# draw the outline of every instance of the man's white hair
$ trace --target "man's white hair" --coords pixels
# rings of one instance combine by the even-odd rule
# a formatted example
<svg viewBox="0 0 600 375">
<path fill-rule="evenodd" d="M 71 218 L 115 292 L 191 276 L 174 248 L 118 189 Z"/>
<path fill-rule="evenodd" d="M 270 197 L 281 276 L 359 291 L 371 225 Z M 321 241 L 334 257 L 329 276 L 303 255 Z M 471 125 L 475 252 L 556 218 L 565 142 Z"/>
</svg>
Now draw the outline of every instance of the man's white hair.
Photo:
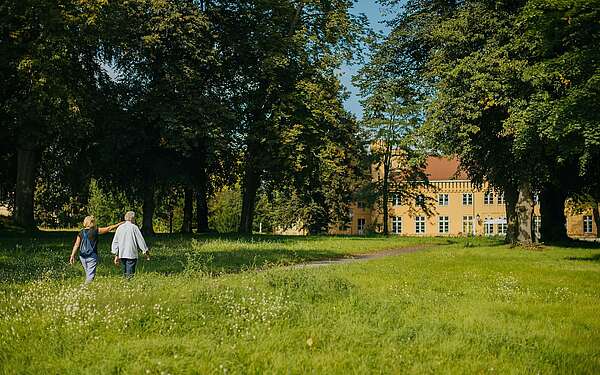
<svg viewBox="0 0 600 375">
<path fill-rule="evenodd" d="M 125 215 L 124 217 L 125 221 L 132 221 L 135 217 L 135 213 L 132 211 L 128 211 Z"/>
</svg>

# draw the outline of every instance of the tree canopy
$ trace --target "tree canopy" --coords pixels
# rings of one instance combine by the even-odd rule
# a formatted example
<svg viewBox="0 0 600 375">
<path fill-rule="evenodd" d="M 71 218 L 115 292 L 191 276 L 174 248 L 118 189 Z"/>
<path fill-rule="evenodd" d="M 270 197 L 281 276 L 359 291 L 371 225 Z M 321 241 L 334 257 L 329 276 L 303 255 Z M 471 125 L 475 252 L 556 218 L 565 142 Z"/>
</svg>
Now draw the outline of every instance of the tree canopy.
<svg viewBox="0 0 600 375">
<path fill-rule="evenodd" d="M 257 193 L 265 186 L 295 195 L 306 214 L 299 218 L 314 231 L 322 231 L 348 207 L 356 168 L 349 168 L 360 154 L 355 119 L 341 106 L 345 94 L 335 70 L 350 59 L 362 34 L 365 19 L 350 15 L 351 0 L 322 1 L 302 0 L 216 1 L 137 0 L 121 2 L 27 0 L 2 2 L 0 9 L 2 23 L 1 64 L 2 136 L 1 173 L 8 178 L 3 188 L 11 193 L 0 198 L 10 200 L 16 224 L 33 229 L 37 222 L 72 225 L 60 211 L 76 216 L 85 212 L 85 203 L 92 197 L 96 208 L 99 188 L 106 197 L 123 197 L 143 212 L 143 231 L 153 233 L 156 219 L 177 206 L 183 206 L 182 230 L 190 232 L 194 220 L 199 231 L 209 230 L 209 200 L 220 188 L 240 182 L 242 197 L 240 232 L 251 232 Z M 38 215 L 34 218 L 34 195 L 37 209 Z"/>
</svg>

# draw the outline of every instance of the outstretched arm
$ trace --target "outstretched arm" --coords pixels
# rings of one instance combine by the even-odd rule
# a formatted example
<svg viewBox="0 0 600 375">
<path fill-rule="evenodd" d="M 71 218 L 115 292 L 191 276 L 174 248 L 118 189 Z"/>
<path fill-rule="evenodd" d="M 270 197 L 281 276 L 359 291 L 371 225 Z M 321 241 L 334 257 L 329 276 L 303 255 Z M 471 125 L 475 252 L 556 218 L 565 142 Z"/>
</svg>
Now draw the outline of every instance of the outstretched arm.
<svg viewBox="0 0 600 375">
<path fill-rule="evenodd" d="M 69 261 L 70 264 L 74 264 L 75 262 L 75 256 L 80 245 L 81 240 L 78 234 L 76 237 L 76 238 Z"/>
<path fill-rule="evenodd" d="M 121 222 L 107 227 L 105 227 L 99 228 L 98 231 L 99 234 L 105 234 L 113 230 L 117 229 L 120 225 L 124 223 L 124 221 Z"/>
</svg>

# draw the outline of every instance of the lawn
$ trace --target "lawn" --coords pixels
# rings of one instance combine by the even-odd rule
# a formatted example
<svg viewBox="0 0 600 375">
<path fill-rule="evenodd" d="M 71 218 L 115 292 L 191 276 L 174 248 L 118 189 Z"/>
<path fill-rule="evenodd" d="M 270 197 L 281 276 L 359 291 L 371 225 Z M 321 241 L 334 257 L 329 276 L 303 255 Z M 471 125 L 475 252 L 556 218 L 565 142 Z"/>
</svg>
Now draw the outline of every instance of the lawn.
<svg viewBox="0 0 600 375">
<path fill-rule="evenodd" d="M 126 283 L 105 255 L 96 282 L 82 289 L 83 270 L 66 264 L 73 235 L 58 232 L 29 237 L 0 235 L 0 365 L 3 373 L 138 373 L 143 374 L 218 373 L 600 373 L 600 247 L 581 247 L 510 248 L 493 239 L 390 238 L 374 237 L 274 237 L 158 236 L 149 240 L 154 256 L 150 262 L 142 261 L 136 279 Z M 376 251 L 418 246 L 422 250 L 391 257 L 325 267 L 292 269 L 291 264 L 313 260 L 344 257 Z M 110 235 L 102 240 L 100 254 L 108 253 Z"/>
</svg>

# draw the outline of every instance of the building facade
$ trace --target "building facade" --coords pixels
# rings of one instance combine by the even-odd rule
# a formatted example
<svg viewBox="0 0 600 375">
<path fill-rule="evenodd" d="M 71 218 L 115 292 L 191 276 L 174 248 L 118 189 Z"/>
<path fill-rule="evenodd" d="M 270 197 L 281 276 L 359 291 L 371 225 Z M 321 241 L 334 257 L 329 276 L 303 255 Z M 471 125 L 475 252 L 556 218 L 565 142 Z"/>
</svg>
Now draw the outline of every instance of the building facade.
<svg viewBox="0 0 600 375">
<path fill-rule="evenodd" d="M 426 199 L 427 212 L 420 208 L 418 202 L 402 201 L 400 195 L 390 192 L 388 229 L 390 234 L 417 236 L 463 236 L 467 235 L 504 236 L 507 230 L 506 210 L 503 192 L 491 188 L 486 184 L 477 188 L 464 174 L 459 172 L 459 162 L 455 159 L 430 157 L 427 162 L 426 174 L 429 180 L 429 186 L 423 188 L 421 199 Z M 383 232 L 383 216 L 377 207 L 367 207 L 358 203 L 352 205 L 350 214 L 351 220 L 346 227 L 335 226 L 329 231 L 333 234 L 345 234 L 358 235 L 370 232 Z M 573 237 L 596 237 L 597 227 L 590 212 L 578 215 L 567 215 L 567 233 Z M 541 222 L 538 197 L 534 195 L 534 233 L 539 237 Z M 375 179 L 384 174 L 374 167 L 371 176 Z"/>
</svg>

